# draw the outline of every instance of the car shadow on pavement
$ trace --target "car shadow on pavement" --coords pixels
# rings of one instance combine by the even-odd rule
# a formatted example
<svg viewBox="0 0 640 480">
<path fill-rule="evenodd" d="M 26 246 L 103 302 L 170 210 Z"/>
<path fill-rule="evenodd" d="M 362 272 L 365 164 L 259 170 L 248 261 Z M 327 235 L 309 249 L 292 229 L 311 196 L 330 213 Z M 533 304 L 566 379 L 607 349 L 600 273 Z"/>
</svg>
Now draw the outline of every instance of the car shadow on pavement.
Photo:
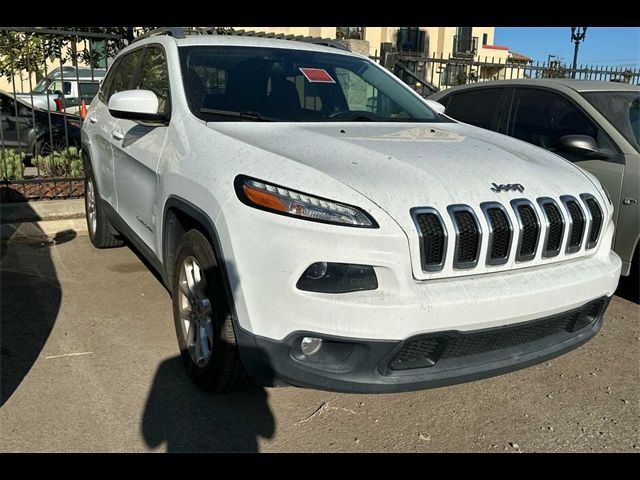
<svg viewBox="0 0 640 480">
<path fill-rule="evenodd" d="M 16 240 L 11 237 L 0 242 L 0 407 L 8 400 L 22 382 L 43 349 L 57 318 L 61 301 L 61 289 L 51 255 L 51 246 L 55 243 L 61 243 L 73 239 L 77 235 L 73 230 L 59 234 L 52 242 L 43 238 L 35 241 Z M 32 217 L 36 216 L 35 212 L 31 211 Z"/>
<path fill-rule="evenodd" d="M 238 392 L 218 394 L 207 393 L 196 387 L 189 378 L 182 363 L 182 359 L 178 356 L 166 360 L 161 363 L 156 373 L 143 415 L 141 429 L 146 444 L 151 448 L 156 448 L 165 443 L 167 452 L 258 452 L 258 438 L 272 438 L 275 431 L 275 421 L 267 402 L 267 394 L 264 388 L 252 385 Z"/>
</svg>

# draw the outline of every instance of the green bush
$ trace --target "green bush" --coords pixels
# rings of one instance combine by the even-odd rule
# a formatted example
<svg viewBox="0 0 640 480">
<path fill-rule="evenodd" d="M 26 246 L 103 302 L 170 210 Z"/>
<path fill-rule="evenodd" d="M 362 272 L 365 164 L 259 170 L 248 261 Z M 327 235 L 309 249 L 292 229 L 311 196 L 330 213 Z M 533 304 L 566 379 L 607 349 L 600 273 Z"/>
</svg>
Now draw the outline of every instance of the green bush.
<svg viewBox="0 0 640 480">
<path fill-rule="evenodd" d="M 11 150 L 2 150 L 0 153 L 0 178 L 7 180 L 22 180 L 25 168 L 24 161 L 25 154 Z"/>
<path fill-rule="evenodd" d="M 46 156 L 39 157 L 34 159 L 33 163 L 39 170 L 41 176 L 58 178 L 63 177 L 83 177 L 83 164 L 80 152 L 76 147 L 69 147 L 62 150 L 58 151 Z"/>
</svg>

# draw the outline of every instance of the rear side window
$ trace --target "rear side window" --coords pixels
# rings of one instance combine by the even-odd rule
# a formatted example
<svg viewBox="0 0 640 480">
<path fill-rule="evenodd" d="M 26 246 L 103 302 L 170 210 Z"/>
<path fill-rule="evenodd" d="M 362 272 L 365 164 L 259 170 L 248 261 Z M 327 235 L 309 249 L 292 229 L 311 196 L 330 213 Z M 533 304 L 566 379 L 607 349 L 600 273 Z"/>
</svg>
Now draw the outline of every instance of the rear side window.
<svg viewBox="0 0 640 480">
<path fill-rule="evenodd" d="M 600 133 L 596 125 L 580 110 L 574 104 L 558 94 L 540 89 L 524 89 L 517 89 L 513 103 L 511 119 L 508 131 L 509 135 L 540 147 L 550 149 L 555 148 L 560 138 L 565 135 L 586 135 L 592 137 L 601 148 L 611 148 L 608 142 Z"/>
<path fill-rule="evenodd" d="M 168 114 L 170 112 L 169 89 L 169 83 L 168 74 L 164 51 L 161 47 L 152 46 L 147 48 L 141 69 L 139 82 L 137 82 L 136 89 L 149 90 L 155 93 L 159 100 L 158 113 Z"/>
<path fill-rule="evenodd" d="M 60 92 L 67 96 L 71 94 L 72 86 L 70 81 L 65 81 L 57 80 L 50 84 L 48 89 L 51 93 Z"/>
<path fill-rule="evenodd" d="M 450 95 L 447 100 L 445 113 L 456 120 L 483 128 L 488 129 L 492 128 L 494 119 L 497 114 L 499 102 L 503 89 L 501 88 L 482 88 L 471 91 L 465 91 Z"/>
<path fill-rule="evenodd" d="M 139 49 L 123 56 L 120 61 L 115 67 L 115 71 L 106 98 L 106 102 L 108 102 L 111 96 L 116 93 L 130 89 L 133 83 L 136 70 L 143 50 Z"/>
<path fill-rule="evenodd" d="M 80 98 L 85 100 L 85 102 L 89 103 L 97 93 L 99 85 L 95 83 L 80 82 L 78 85 Z"/>
</svg>

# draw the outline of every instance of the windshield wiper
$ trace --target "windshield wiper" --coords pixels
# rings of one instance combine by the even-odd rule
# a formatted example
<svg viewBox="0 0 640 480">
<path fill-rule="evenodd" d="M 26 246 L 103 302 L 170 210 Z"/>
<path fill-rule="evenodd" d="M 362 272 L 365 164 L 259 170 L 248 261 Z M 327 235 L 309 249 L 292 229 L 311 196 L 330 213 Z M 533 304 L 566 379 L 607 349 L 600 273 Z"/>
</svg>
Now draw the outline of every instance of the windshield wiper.
<svg viewBox="0 0 640 480">
<path fill-rule="evenodd" d="M 266 121 L 264 122 L 274 121 L 274 119 L 269 118 L 265 117 L 258 112 L 248 111 L 239 112 L 214 109 L 206 108 L 201 108 L 200 113 L 210 114 L 215 115 L 240 118 L 249 120 L 260 121 Z"/>
</svg>

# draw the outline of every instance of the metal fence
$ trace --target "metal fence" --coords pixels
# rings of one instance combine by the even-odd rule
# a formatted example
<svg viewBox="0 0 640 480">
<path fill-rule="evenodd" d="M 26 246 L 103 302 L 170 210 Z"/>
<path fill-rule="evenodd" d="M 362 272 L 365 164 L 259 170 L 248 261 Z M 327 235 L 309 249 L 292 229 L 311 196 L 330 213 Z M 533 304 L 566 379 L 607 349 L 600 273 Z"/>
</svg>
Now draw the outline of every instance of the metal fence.
<svg viewBox="0 0 640 480">
<path fill-rule="evenodd" d="M 0 202 L 70 198 L 84 196 L 83 165 L 80 152 L 81 146 L 80 132 L 86 110 L 107 70 L 107 42 L 122 41 L 122 36 L 85 30 L 68 30 L 15 27 L 1 27 L 0 32 Z"/>
<path fill-rule="evenodd" d="M 541 62 L 534 62 L 524 59 L 518 61 L 492 57 L 483 57 L 473 56 L 466 58 L 451 55 L 447 56 L 433 54 L 429 56 L 398 50 L 388 44 L 382 44 L 379 56 L 377 51 L 371 58 L 379 62 L 422 95 L 426 97 L 440 90 L 463 84 L 496 80 L 534 78 L 573 78 L 577 79 L 622 82 L 636 85 L 640 85 L 640 69 L 624 67 L 585 65 L 580 65 L 575 69 L 565 63 L 555 61 Z"/>
</svg>

